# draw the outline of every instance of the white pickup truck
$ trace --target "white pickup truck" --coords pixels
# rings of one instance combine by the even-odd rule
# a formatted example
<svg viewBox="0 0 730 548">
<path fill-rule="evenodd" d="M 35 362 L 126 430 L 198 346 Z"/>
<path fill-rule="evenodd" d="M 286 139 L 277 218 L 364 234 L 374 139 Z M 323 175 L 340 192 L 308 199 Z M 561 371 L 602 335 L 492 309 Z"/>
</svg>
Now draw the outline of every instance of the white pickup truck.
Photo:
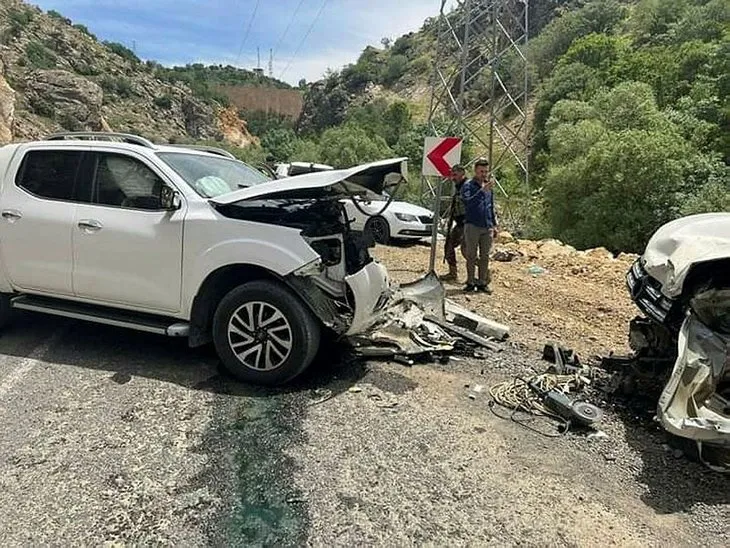
<svg viewBox="0 0 730 548">
<path fill-rule="evenodd" d="M 265 384 L 282 384 L 302 373 L 317 353 L 322 332 L 326 330 L 342 335 L 360 333 L 375 322 L 392 294 L 385 268 L 370 257 L 362 234 L 351 231 L 340 203 L 347 185 L 355 184 L 382 193 L 385 179 L 405 172 L 404 159 L 387 160 L 350 169 L 301 176 L 295 181 L 272 181 L 253 168 L 218 149 L 157 145 L 133 135 L 97 133 L 56 134 L 44 141 L 0 146 L 0 324 L 7 323 L 16 308 L 173 336 L 188 337 L 191 347 L 213 342 L 225 368 L 242 381 Z"/>
</svg>

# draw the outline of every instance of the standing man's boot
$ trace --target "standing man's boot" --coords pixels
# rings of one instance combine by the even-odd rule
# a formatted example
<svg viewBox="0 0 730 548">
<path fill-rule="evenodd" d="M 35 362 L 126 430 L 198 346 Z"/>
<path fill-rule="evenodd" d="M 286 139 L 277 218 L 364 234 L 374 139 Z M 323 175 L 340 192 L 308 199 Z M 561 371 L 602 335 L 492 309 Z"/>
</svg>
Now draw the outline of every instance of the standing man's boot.
<svg viewBox="0 0 730 548">
<path fill-rule="evenodd" d="M 449 272 L 446 274 L 441 276 L 440 279 L 442 281 L 456 281 L 458 277 L 458 274 L 456 266 L 451 266 L 450 264 L 449 268 Z"/>
</svg>

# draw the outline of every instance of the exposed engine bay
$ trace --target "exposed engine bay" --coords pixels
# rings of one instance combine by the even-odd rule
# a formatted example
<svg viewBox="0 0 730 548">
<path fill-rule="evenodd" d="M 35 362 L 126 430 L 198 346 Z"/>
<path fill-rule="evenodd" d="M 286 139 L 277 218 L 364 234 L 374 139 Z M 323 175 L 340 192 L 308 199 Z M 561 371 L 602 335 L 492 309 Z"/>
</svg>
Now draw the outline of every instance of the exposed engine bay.
<svg viewBox="0 0 730 548">
<path fill-rule="evenodd" d="M 400 158 L 361 166 L 347 170 L 308 174 L 266 184 L 267 192 L 259 192 L 256 187 L 243 190 L 228 200 L 217 202 L 214 206 L 219 213 L 227 217 L 244 221 L 276 225 L 296 229 L 301 237 L 320 258 L 286 277 L 285 281 L 304 299 L 323 324 L 339 335 L 360 334 L 377 322 L 384 314 L 387 307 L 391 304 L 398 288 L 391 287 L 386 269 L 370 257 L 369 249 L 373 244 L 362 232 L 353 230 L 342 201 L 344 197 L 351 197 L 396 188 L 406 178 L 406 159 Z"/>
</svg>

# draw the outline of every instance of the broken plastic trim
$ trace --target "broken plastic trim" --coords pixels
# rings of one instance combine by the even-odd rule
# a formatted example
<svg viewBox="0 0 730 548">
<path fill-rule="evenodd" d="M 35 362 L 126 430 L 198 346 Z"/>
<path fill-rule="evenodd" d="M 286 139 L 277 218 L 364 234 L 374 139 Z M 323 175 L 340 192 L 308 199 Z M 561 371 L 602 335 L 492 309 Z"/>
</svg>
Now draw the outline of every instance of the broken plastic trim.
<svg viewBox="0 0 730 548">
<path fill-rule="evenodd" d="M 317 258 L 301 267 L 293 272 L 292 275 L 296 277 L 311 277 L 320 275 L 324 270 L 324 266 L 321 258 Z"/>
<path fill-rule="evenodd" d="M 286 282 L 305 302 L 322 323 L 337 334 L 341 335 L 346 332 L 349 326 L 350 320 L 349 316 L 339 308 L 334 298 L 330 297 L 321 290 L 316 284 L 311 276 L 304 277 L 295 273 L 285 278 Z"/>
<path fill-rule="evenodd" d="M 658 416 L 665 429 L 675 435 L 697 441 L 730 448 L 730 403 L 726 389 L 724 393 L 718 393 L 719 386 L 727 374 L 728 358 L 730 351 L 730 335 L 724 335 L 714 331 L 702 322 L 695 313 L 691 312 L 687 317 L 679 333 L 678 356 L 671 377 L 664 389 L 658 404 Z"/>
</svg>

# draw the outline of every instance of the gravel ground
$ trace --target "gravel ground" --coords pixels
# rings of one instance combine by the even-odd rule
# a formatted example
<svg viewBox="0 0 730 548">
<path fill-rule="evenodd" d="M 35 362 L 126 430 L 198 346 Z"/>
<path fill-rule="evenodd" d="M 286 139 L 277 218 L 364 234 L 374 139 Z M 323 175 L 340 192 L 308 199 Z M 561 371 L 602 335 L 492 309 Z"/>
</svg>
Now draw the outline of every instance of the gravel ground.
<svg viewBox="0 0 730 548">
<path fill-rule="evenodd" d="M 544 370 L 539 351 L 546 338 L 555 338 L 586 356 L 623 345 L 626 323 L 634 312 L 623 291 L 623 271 L 630 258 L 613 261 L 567 255 L 573 266 L 562 265 L 558 256 L 536 256 L 540 249 L 515 262 L 495 265 L 495 295 L 466 297 L 449 287 L 457 301 L 513 325 L 513 341 L 484 360 L 456 359 L 445 365 L 404 365 L 350 362 L 335 348 L 327 347 L 304 379 L 285 390 L 250 389 L 221 377 L 211 350 L 190 351 L 182 341 L 25 314 L 0 337 L 0 413 L 4 426 L 0 440 L 0 533 L 4 546 L 122 543 L 136 545 L 392 545 L 665 546 L 729 546 L 730 480 L 701 467 L 667 445 L 663 432 L 650 419 L 650 403 L 629 408 L 608 403 L 601 429 L 608 437 L 590 440 L 581 432 L 549 439 L 491 413 L 486 392 L 470 400 L 469 388 Z M 398 278 L 413 279 L 427 259 L 427 248 L 377 250 Z M 535 279 L 525 271 L 535 261 L 548 271 Z"/>
</svg>

